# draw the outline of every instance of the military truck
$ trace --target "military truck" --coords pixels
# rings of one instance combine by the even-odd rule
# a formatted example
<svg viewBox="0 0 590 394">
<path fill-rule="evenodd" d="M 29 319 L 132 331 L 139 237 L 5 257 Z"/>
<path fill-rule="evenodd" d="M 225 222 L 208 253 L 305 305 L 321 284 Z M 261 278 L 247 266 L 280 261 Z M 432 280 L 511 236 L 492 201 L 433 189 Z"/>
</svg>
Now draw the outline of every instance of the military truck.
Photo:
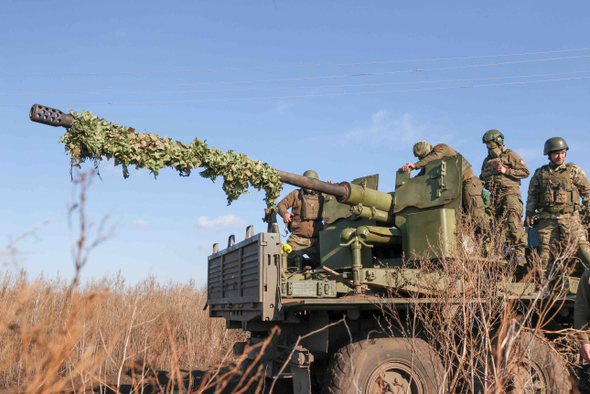
<svg viewBox="0 0 590 394">
<path fill-rule="evenodd" d="M 228 327 L 251 332 L 249 343 L 238 343 L 234 350 L 237 355 L 249 348 L 248 359 L 262 362 L 268 378 L 292 380 L 293 392 L 298 394 L 321 390 L 331 393 L 438 393 L 444 380 L 443 366 L 437 352 L 422 336 L 395 335 L 395 329 L 383 325 L 384 306 L 395 309 L 401 325 L 412 318 L 411 309 L 415 303 L 441 302 L 440 298 L 430 298 L 425 286 L 416 286 L 421 280 L 419 270 L 411 268 L 413 261 L 454 259 L 453 248 L 457 245 L 456 230 L 462 207 L 462 157 L 458 155 L 428 163 L 422 175 L 411 177 L 409 171 L 397 170 L 395 192 L 378 192 L 378 174 L 338 184 L 332 184 L 280 171 L 281 181 L 327 194 L 323 209 L 324 230 L 320 232 L 321 268 L 311 269 L 304 261 L 289 265 L 287 255 L 281 251 L 281 237 L 274 222 L 269 224 L 268 232 L 251 235 L 237 244 L 231 235 L 226 249 L 220 250 L 217 244 L 208 260 L 208 305 L 211 317 L 225 317 Z M 522 336 L 537 353 L 526 353 L 517 373 L 524 375 L 511 380 L 509 392 L 570 393 L 568 370 L 547 344 L 533 335 Z M 548 334 L 572 327 L 573 303 L 578 281 L 577 277 L 567 277 L 568 294 L 554 300 L 543 321 L 531 319 Z M 518 281 L 516 277 L 506 296 L 526 305 L 540 298 L 539 291 L 531 281 Z M 267 344 L 262 355 L 255 345 Z M 280 327 L 280 335 L 272 330 Z"/>
<path fill-rule="evenodd" d="M 412 262 L 455 259 L 455 249 L 461 240 L 456 238 L 462 210 L 462 181 L 463 157 L 457 156 L 429 162 L 421 175 L 411 177 L 410 172 L 397 171 L 394 192 L 378 191 L 379 175 L 372 175 L 336 184 L 278 171 L 282 182 L 324 193 L 323 217 L 324 227 L 320 234 L 321 267 L 313 269 L 308 266 L 305 255 L 291 260 L 284 251 L 274 209 L 265 210 L 266 231 L 255 235 L 252 226 L 247 227 L 245 240 L 237 242 L 233 234 L 222 251 L 216 243 L 208 260 L 208 307 L 210 316 L 225 318 L 228 329 L 241 329 L 250 333 L 250 341 L 234 345 L 234 353 L 261 364 L 270 387 L 288 388 L 297 394 L 323 391 L 336 394 L 410 393 L 415 394 L 445 392 L 447 372 L 439 355 L 440 351 L 419 331 L 402 332 L 401 328 L 412 325 L 416 305 L 444 303 L 444 298 L 435 297 L 426 282 L 438 277 L 444 290 L 445 272 L 424 273 Z M 521 336 L 526 348 L 520 355 L 522 360 L 506 391 L 516 393 L 568 393 L 571 387 L 567 368 L 548 344 L 540 339 L 538 329 Z M 565 278 L 567 294 L 550 298 L 549 306 L 543 316 L 518 320 L 511 327 L 534 321 L 548 338 L 572 327 L 573 303 L 579 278 L 574 275 Z M 524 315 L 534 314 L 534 310 L 526 308 L 543 297 L 533 283 L 516 275 L 513 281 L 504 287 L 505 298 L 519 304 Z M 69 127 L 73 121 L 72 116 L 51 108 L 37 105 L 31 109 L 31 120 L 55 126 Z M 386 319 L 387 310 L 395 312 L 396 322 Z M 457 311 L 449 304 L 450 315 Z M 487 300 L 472 300 L 481 304 Z M 514 352 L 505 355 L 514 357 Z"/>
</svg>

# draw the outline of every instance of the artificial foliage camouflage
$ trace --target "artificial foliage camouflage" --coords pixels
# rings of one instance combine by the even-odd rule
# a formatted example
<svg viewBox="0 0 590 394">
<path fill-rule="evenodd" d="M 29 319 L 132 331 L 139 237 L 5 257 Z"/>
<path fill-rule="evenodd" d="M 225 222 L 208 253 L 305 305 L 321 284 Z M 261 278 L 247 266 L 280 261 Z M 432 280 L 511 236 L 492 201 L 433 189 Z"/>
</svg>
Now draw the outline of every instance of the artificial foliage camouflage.
<svg viewBox="0 0 590 394">
<path fill-rule="evenodd" d="M 162 168 L 169 167 L 176 169 L 181 176 L 189 176 L 194 168 L 203 168 L 200 175 L 213 181 L 219 176 L 223 177 L 223 189 L 227 195 L 228 205 L 241 195 L 248 192 L 249 185 L 266 191 L 265 200 L 269 208 L 275 206 L 282 187 L 278 172 L 267 164 L 231 150 L 224 152 L 214 147 L 209 148 L 205 142 L 196 138 L 189 144 L 183 143 L 151 133 L 136 133 L 134 129 L 118 125 L 95 116 L 91 112 L 83 111 L 79 113 L 69 111 L 75 120 L 64 136 L 60 138 L 60 142 L 64 142 L 66 151 L 71 157 L 71 165 L 78 167 L 87 160 L 93 160 L 96 166 L 102 158 L 114 159 L 115 165 L 121 165 L 125 179 L 129 176 L 128 166 L 149 169 L 156 177 Z"/>
</svg>

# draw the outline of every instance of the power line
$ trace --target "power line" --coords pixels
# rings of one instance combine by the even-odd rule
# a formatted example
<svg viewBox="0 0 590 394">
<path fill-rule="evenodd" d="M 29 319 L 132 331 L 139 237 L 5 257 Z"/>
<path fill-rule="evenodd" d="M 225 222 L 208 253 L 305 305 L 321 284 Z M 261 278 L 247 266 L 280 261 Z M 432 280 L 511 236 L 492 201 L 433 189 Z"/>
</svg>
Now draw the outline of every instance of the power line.
<svg viewBox="0 0 590 394">
<path fill-rule="evenodd" d="M 436 80 L 430 81 L 426 80 L 418 81 L 388 82 L 383 83 L 365 84 L 326 85 L 322 86 L 308 86 L 286 87 L 260 88 L 236 89 L 204 90 L 157 91 L 111 92 L 87 93 L 78 93 L 77 96 L 114 95 L 151 94 L 213 93 L 263 91 L 290 90 L 313 89 L 339 88 L 354 87 L 380 86 L 412 84 L 435 83 L 462 82 L 508 79 L 525 78 L 533 78 L 577 74 L 590 72 L 590 70 L 585 71 L 576 71 L 560 73 L 513 76 L 474 78 L 464 79 Z M 68 96 L 72 94 L 68 93 L 49 93 L 47 94 L 30 94 L 0 95 L 0 97 L 38 97 L 61 96 Z"/>
<path fill-rule="evenodd" d="M 44 74 L 12 74 L 0 75 L 0 77 L 39 77 L 62 76 L 89 76 L 112 75 L 149 74 L 180 73 L 210 72 L 225 71 L 245 71 L 268 70 L 296 69 L 330 67 L 354 66 L 365 65 L 376 65 L 415 62 L 441 61 L 462 60 L 521 56 L 545 54 L 590 50 L 590 48 L 577 48 L 575 49 L 570 49 L 547 51 L 534 52 L 510 54 L 471 56 L 463 57 L 437 58 L 432 58 L 408 60 L 396 60 L 377 62 L 338 63 L 334 64 L 322 64 L 312 65 L 290 66 L 262 67 L 240 68 L 197 69 L 191 70 L 146 71 L 111 72 L 95 73 L 66 73 Z"/>
<path fill-rule="evenodd" d="M 462 89 L 516 85 L 536 83 L 553 82 L 577 80 L 590 79 L 590 76 L 586 77 L 580 77 L 553 79 L 530 81 L 517 81 L 493 84 L 444 87 L 413 89 L 381 91 L 351 92 L 303 95 L 280 96 L 270 97 L 232 98 L 234 99 L 214 99 L 192 100 L 160 101 L 128 102 L 114 102 L 94 103 L 90 102 L 84 103 L 72 103 L 50 104 L 54 106 L 95 105 L 121 105 L 144 104 L 169 104 L 192 103 L 217 102 L 244 101 L 250 101 L 280 99 L 303 98 L 328 97 L 355 95 L 374 94 L 415 92 L 426 91 L 448 90 L 453 89 Z M 0 104 L 0 107 L 29 106 L 29 104 Z"/>
<path fill-rule="evenodd" d="M 286 82 L 310 80 L 333 79 L 354 77 L 369 76 L 387 75 L 405 73 L 443 71 L 474 68 L 489 67 L 505 65 L 565 60 L 589 58 L 590 55 L 584 55 L 582 56 L 562 57 L 552 58 L 523 60 L 517 61 L 471 65 L 424 69 L 415 69 L 391 71 L 375 73 L 368 73 L 310 77 L 276 79 L 258 80 L 227 81 L 215 82 L 204 82 L 189 84 L 150 85 L 145 85 L 110 87 L 69 88 L 43 89 L 4 89 L 0 91 L 38 91 L 53 90 L 57 91 L 62 90 L 83 90 L 112 89 L 139 88 L 164 87 L 196 86 L 253 83 L 278 82 Z"/>
</svg>

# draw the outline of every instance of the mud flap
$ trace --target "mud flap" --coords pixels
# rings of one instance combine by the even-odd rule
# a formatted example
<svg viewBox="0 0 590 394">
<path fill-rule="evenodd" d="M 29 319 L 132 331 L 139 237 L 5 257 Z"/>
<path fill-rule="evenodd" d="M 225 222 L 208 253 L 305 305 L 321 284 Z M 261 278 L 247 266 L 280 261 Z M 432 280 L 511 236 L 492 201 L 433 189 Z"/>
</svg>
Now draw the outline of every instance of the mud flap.
<svg viewBox="0 0 590 394">
<path fill-rule="evenodd" d="M 310 371 L 309 366 L 303 366 L 297 367 L 293 365 L 290 365 L 290 369 L 293 376 L 293 390 L 294 394 L 311 394 L 311 386 Z"/>
</svg>

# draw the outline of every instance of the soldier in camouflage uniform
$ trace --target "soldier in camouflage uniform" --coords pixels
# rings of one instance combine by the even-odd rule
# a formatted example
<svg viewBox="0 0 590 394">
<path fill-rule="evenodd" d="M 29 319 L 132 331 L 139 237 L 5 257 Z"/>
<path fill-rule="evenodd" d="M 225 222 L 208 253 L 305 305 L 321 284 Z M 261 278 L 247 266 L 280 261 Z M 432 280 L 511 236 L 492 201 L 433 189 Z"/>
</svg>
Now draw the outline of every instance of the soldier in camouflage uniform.
<svg viewBox="0 0 590 394">
<path fill-rule="evenodd" d="M 581 225 L 580 214 L 580 196 L 583 202 L 583 210 L 587 212 L 590 202 L 590 183 L 583 170 L 573 163 L 565 163 L 566 151 L 569 150 L 566 141 L 559 137 L 555 137 L 545 141 L 544 154 L 549 156 L 550 163 L 537 169 L 530 181 L 526 211 L 525 226 L 532 227 L 534 215 L 538 212 L 538 237 L 542 266 L 548 270 L 552 252 L 559 252 L 560 242 L 573 242 L 578 246 L 577 255 L 586 267 L 590 267 L 590 249 L 587 238 L 587 230 Z"/>
<path fill-rule="evenodd" d="M 284 222 L 292 233 L 286 242 L 292 247 L 292 251 L 301 256 L 305 253 L 312 261 L 313 268 L 320 265 L 319 233 L 323 228 L 322 218 L 324 198 L 323 194 L 307 189 L 302 188 L 294 190 L 290 193 L 282 200 L 278 203 L 278 211 Z M 318 175 L 315 171 L 309 170 L 302 175 L 312 179 L 319 179 Z M 291 208 L 291 212 L 287 211 Z"/>
<path fill-rule="evenodd" d="M 482 139 L 488 149 L 488 155 L 483 162 L 480 178 L 484 183 L 485 187 L 490 191 L 492 198 L 492 208 L 496 219 L 504 217 L 508 226 L 508 239 L 512 243 L 517 254 L 516 258 L 522 263 L 526 262 L 524 255 L 527 242 L 527 235 L 524 230 L 522 218 L 523 212 L 523 206 L 520 189 L 521 179 L 527 178 L 530 173 L 521 157 L 516 153 L 506 148 L 504 144 L 504 136 L 500 131 L 493 129 L 486 132 Z"/>
<path fill-rule="evenodd" d="M 481 181 L 475 175 L 469 162 L 463 156 L 463 174 L 462 201 L 464 210 L 470 213 L 479 226 L 483 226 L 486 222 L 485 215 L 485 207 L 482 196 L 483 188 Z M 402 168 L 403 172 L 409 169 L 423 169 L 429 162 L 447 157 L 452 157 L 458 154 L 454 149 L 447 145 L 442 143 L 432 147 L 428 142 L 420 141 L 414 145 L 413 150 L 414 156 L 420 160 L 415 163 L 406 163 Z"/>
</svg>

